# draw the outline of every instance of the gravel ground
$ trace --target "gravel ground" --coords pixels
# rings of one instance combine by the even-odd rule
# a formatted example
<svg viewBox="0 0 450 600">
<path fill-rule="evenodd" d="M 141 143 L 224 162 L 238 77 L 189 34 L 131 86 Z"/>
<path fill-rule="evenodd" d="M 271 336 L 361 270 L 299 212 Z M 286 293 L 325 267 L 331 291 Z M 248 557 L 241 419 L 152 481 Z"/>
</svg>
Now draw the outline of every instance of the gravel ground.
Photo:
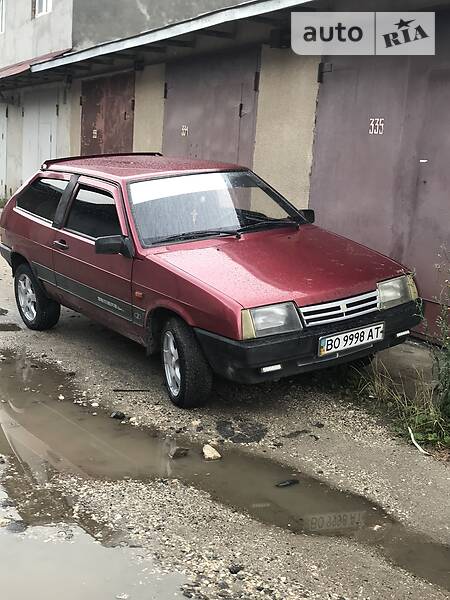
<svg viewBox="0 0 450 600">
<path fill-rule="evenodd" d="M 64 311 L 59 325 L 52 332 L 0 332 L 0 348 L 14 348 L 56 363 L 63 369 L 74 372 L 77 385 L 105 409 L 120 409 L 138 425 L 150 425 L 170 434 L 181 432 L 200 442 L 216 441 L 220 444 L 239 444 L 244 451 L 273 457 L 339 488 L 359 493 L 376 502 L 406 525 L 424 533 L 438 541 L 450 544 L 450 465 L 421 455 L 401 440 L 393 437 L 386 426 L 342 393 L 341 383 L 323 375 L 299 377 L 291 380 L 251 387 L 219 382 L 208 408 L 186 412 L 171 406 L 163 390 L 161 369 L 157 360 L 147 358 L 141 347 L 69 311 Z M 343 539 L 293 535 L 273 527 L 265 526 L 214 502 L 204 493 L 175 482 L 155 481 L 151 483 L 88 481 L 61 475 L 56 483 L 67 493 L 79 498 L 80 506 L 93 513 L 96 518 L 127 532 L 130 540 L 156 552 L 162 564 L 187 574 L 193 585 L 183 593 L 185 597 L 210 598 L 330 598 L 365 599 L 444 598 L 448 595 L 394 567 L 371 551 Z M 7 310 L 0 323 L 19 323 L 13 304 L 12 289 L 6 266 L 0 266 L 0 307 Z M 229 568 L 233 565 L 243 566 L 242 570 L 232 576 Z M 121 392 L 116 390 L 144 390 L 140 392 Z"/>
</svg>

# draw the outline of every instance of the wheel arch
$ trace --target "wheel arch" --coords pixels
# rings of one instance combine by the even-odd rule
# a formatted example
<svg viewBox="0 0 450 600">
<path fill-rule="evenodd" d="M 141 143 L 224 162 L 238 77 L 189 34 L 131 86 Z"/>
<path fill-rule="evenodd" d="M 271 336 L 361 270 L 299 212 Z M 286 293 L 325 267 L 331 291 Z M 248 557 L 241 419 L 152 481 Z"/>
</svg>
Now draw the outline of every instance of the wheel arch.
<svg viewBox="0 0 450 600">
<path fill-rule="evenodd" d="M 15 275 L 15 273 L 18 267 L 22 264 L 27 264 L 31 269 L 31 265 L 27 259 L 21 254 L 13 251 L 11 254 L 11 262 L 12 274 Z"/>
<path fill-rule="evenodd" d="M 180 310 L 174 307 L 162 306 L 157 306 L 148 312 L 146 318 L 146 343 L 147 353 L 150 355 L 155 354 L 159 352 L 161 335 L 164 324 L 172 317 L 176 317 L 180 319 L 188 325 L 191 325 L 189 318 Z"/>
</svg>

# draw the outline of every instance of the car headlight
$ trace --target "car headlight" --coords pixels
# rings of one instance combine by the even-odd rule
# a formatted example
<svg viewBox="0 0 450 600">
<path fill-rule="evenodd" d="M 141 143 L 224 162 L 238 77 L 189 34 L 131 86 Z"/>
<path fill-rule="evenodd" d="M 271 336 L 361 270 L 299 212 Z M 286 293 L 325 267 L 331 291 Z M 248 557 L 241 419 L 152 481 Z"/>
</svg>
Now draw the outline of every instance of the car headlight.
<svg viewBox="0 0 450 600">
<path fill-rule="evenodd" d="M 278 334 L 291 332 L 301 330 L 302 326 L 298 312 L 294 304 L 290 302 L 285 303 L 244 310 L 242 312 L 242 334 L 243 339 L 250 339 Z"/>
<path fill-rule="evenodd" d="M 378 282 L 379 302 L 379 308 L 383 310 L 397 306 L 401 304 L 415 300 L 418 298 L 418 291 L 413 276 L 410 274 L 379 283 Z"/>
</svg>

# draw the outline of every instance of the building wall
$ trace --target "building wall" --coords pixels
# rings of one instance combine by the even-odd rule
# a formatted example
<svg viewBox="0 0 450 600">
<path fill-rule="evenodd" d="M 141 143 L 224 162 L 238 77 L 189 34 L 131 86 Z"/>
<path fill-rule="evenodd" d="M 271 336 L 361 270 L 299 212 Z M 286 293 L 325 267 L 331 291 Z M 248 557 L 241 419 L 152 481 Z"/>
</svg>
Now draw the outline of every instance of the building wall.
<svg viewBox="0 0 450 600">
<path fill-rule="evenodd" d="M 7 174 L 6 178 L 7 184 L 7 196 L 12 195 L 21 184 L 22 174 L 22 135 L 23 125 L 22 108 L 20 104 L 20 96 L 17 96 L 14 103 L 9 103 L 8 108 L 7 141 L 7 150 L 8 148 L 6 168 Z"/>
<path fill-rule="evenodd" d="M 32 0 L 15 0 L 6 2 L 5 32 L 0 35 L 0 68 L 49 53 L 72 48 L 72 16 L 73 0 L 54 0 L 53 9 L 51 13 L 32 19 Z"/>
<path fill-rule="evenodd" d="M 142 71 L 136 73 L 135 90 L 134 140 L 134 151 L 138 152 L 151 151 L 162 151 L 164 111 L 164 99 L 165 65 L 161 64 L 147 67 Z"/>
<path fill-rule="evenodd" d="M 81 80 L 75 80 L 72 85 L 69 91 L 69 103 L 70 109 L 69 118 L 70 140 L 70 146 L 68 155 L 77 156 L 81 154 L 81 116 L 82 108 L 80 99 L 82 94 L 81 87 Z"/>
<path fill-rule="evenodd" d="M 74 5 L 74 24 L 73 33 L 74 47 L 78 49 L 85 48 L 107 41 L 128 37 L 146 31 L 160 28 L 167 25 L 195 17 L 201 14 L 223 8 L 245 3 L 249 0 L 169 0 L 114 0 L 75 0 Z"/>
<path fill-rule="evenodd" d="M 282 193 L 298 207 L 307 208 L 309 200 L 309 183 L 312 160 L 312 150 L 318 89 L 317 74 L 319 57 L 298 56 L 289 50 L 272 49 L 264 45 L 262 53 L 260 86 L 256 130 L 256 140 L 254 162 L 254 170 Z"/>
</svg>

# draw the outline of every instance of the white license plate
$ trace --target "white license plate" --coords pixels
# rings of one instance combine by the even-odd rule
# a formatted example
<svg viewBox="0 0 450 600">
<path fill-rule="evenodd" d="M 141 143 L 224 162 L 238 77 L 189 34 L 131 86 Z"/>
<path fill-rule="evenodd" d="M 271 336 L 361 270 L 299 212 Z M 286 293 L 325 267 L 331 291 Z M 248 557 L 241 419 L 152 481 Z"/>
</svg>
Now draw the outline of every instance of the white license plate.
<svg viewBox="0 0 450 600">
<path fill-rule="evenodd" d="M 371 344 L 384 339 L 384 322 L 373 325 L 320 338 L 319 343 L 319 356 L 321 357 L 329 354 L 333 354 L 347 350 Z"/>
</svg>

